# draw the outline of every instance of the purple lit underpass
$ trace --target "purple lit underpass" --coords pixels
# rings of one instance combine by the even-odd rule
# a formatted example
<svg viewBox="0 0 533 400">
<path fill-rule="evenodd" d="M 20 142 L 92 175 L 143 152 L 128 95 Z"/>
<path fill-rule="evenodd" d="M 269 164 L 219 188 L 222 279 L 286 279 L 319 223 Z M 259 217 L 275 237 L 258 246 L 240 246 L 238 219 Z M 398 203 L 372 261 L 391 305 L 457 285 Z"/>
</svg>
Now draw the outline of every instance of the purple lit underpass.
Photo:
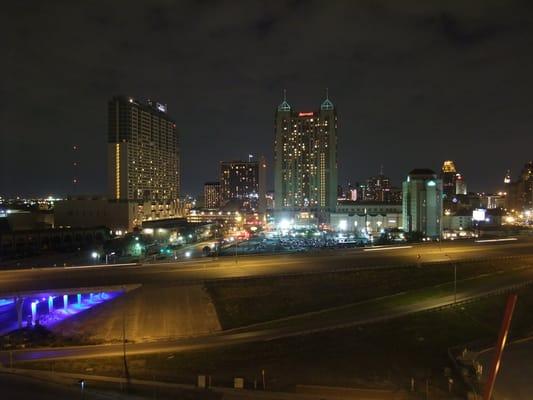
<svg viewBox="0 0 533 400">
<path fill-rule="evenodd" d="M 47 291 L 11 293 L 0 295 L 0 335 L 5 334 L 17 329 L 40 325 L 49 328 L 62 321 L 78 314 L 95 306 L 111 300 L 123 294 L 140 286 L 141 285 L 123 285 L 119 286 L 93 287 L 58 289 Z"/>
</svg>

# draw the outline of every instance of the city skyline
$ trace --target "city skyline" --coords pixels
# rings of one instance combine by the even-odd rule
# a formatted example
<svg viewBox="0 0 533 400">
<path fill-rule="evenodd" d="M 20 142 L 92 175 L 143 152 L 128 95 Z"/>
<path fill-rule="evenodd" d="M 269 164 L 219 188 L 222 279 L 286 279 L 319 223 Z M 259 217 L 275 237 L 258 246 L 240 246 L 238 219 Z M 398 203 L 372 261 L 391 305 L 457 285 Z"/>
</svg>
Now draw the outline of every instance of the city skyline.
<svg viewBox="0 0 533 400">
<path fill-rule="evenodd" d="M 454 160 L 462 169 L 473 191 L 497 191 L 508 168 L 515 177 L 530 158 L 528 146 L 533 106 L 529 100 L 533 79 L 530 75 L 533 59 L 528 46 L 531 29 L 529 5 L 520 3 L 502 5 L 479 2 L 477 7 L 430 2 L 421 8 L 384 1 L 372 6 L 368 4 L 293 2 L 262 7 L 249 3 L 236 8 L 189 4 L 178 13 L 174 6 L 157 2 L 123 13 L 116 4 L 103 8 L 50 4 L 48 18 L 40 18 L 44 10 L 10 3 L 6 14 L 15 16 L 5 23 L 9 57 L 0 67 L 6 79 L 0 111 L 3 121 L 0 186 L 4 195 L 66 195 L 71 193 L 72 161 L 78 160 L 79 194 L 106 193 L 106 163 L 96 155 L 106 151 L 106 102 L 112 95 L 125 94 L 143 100 L 153 98 L 168 104 L 168 114 L 176 121 L 182 140 L 183 194 L 201 194 L 203 182 L 214 180 L 219 161 L 244 158 L 248 154 L 264 154 L 272 166 L 273 115 L 285 87 L 290 104 L 299 109 L 312 109 L 328 87 L 339 114 L 339 183 L 344 184 L 376 175 L 380 165 L 395 184 L 399 184 L 411 168 L 426 167 L 438 170 L 443 160 Z M 203 22 L 197 27 L 187 21 L 187 15 L 197 15 Z M 137 58 L 140 52 L 150 55 L 150 62 Z M 268 189 L 273 188 L 273 174 L 269 172 Z M 77 46 L 90 36 L 91 44 Z M 44 37 L 38 34 L 42 28 L 50 32 Z M 293 29 L 295 21 L 302 25 L 297 31 Z M 42 68 L 32 68 L 37 59 Z M 70 149 L 78 145 L 77 156 Z M 505 140 L 507 151 L 498 143 Z"/>
<path fill-rule="evenodd" d="M 63 196 L 89 195 L 88 191 L 79 190 L 86 185 L 79 181 L 80 168 L 79 170 L 79 164 L 72 168 L 72 160 L 77 160 L 79 156 L 80 146 L 74 143 L 72 154 L 68 161 L 69 169 L 67 181 L 64 186 L 66 188 L 63 192 L 59 191 L 23 192 L 3 192 L 2 195 L 26 195 L 40 197 L 38 196 L 55 195 Z M 375 174 L 371 169 L 368 176 L 358 175 L 353 175 L 342 173 L 342 169 L 339 165 L 339 176 L 343 176 L 344 180 L 338 179 L 338 185 L 344 188 L 350 185 L 365 181 L 374 175 L 382 174 L 387 177 L 394 177 L 391 179 L 394 184 L 400 185 L 402 181 L 408 174 L 399 171 L 392 165 L 392 172 L 388 172 L 384 173 L 384 166 L 382 162 L 379 166 L 379 174 Z M 488 190 L 475 182 L 472 182 L 472 186 L 479 188 L 471 192 L 495 192 L 505 187 L 504 179 L 509 171 L 511 174 L 511 178 L 518 177 L 523 165 L 528 159 L 523 162 L 514 160 L 513 164 L 519 165 L 514 173 L 509 167 L 499 179 L 489 179 L 494 182 L 492 188 L 495 190 Z M 184 192 L 180 193 L 180 197 L 191 195 L 193 196 L 202 195 L 204 183 L 195 181 L 192 185 L 189 178 L 189 187 L 194 187 L 194 191 Z M 268 158 L 268 163 L 270 163 L 270 169 L 267 174 L 268 191 L 274 187 L 274 158 L 272 154 Z M 105 196 L 113 197 L 109 192 L 109 179 L 104 176 L 102 182 L 98 182 L 98 186 L 107 186 L 96 193 Z M 252 157 L 259 158 L 258 153 L 250 151 L 247 158 Z M 221 159 L 213 161 L 217 164 L 231 161 Z M 217 178 L 216 173 L 208 176 L 212 181 Z M 113 98 L 122 97 L 132 97 L 121 94 L 119 95 L 114 95 Z M 151 99 L 141 100 L 141 102 L 151 103 Z M 235 159 L 243 159 L 247 157 L 241 156 L 235 156 Z M 106 163 L 106 168 L 105 175 L 109 175 L 108 167 Z M 434 165 L 438 165 L 443 161 L 437 160 Z M 73 186 L 72 178 L 77 180 Z M 181 159 L 181 148 L 178 155 Z M 165 104 L 165 114 L 167 105 Z M 168 118 L 173 118 L 170 114 Z M 180 176 L 181 181 L 184 176 Z M 109 135 L 106 131 L 105 136 Z M 445 163 L 450 161 L 443 160 Z M 436 166 L 435 169 L 440 170 Z M 314 107 L 307 107 L 311 109 Z"/>
<path fill-rule="evenodd" d="M 0 385 L 7 398 L 48 400 L 122 398 L 248 399 L 252 400 L 349 398 L 416 399 L 528 399 L 532 392 L 533 270 L 533 51 L 533 1 L 366 0 L 236 0 L 126 0 L 78 2 L 7 1 L 0 16 L 3 55 L 0 70 L 0 250 Z"/>
</svg>

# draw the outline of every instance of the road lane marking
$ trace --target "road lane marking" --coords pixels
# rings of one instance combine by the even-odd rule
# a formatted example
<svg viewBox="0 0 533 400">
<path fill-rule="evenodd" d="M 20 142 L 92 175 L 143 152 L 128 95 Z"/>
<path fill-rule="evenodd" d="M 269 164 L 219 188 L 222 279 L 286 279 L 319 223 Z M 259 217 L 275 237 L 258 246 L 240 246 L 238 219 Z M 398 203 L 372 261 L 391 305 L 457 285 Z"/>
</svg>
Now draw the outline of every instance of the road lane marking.
<svg viewBox="0 0 533 400">
<path fill-rule="evenodd" d="M 136 263 L 124 263 L 120 264 L 98 264 L 94 265 L 76 266 L 68 266 L 62 268 L 64 269 L 83 269 L 98 268 L 113 267 L 124 266 L 128 266 L 139 265 Z M 56 268 L 58 267 L 53 267 Z"/>
<path fill-rule="evenodd" d="M 364 249 L 363 251 L 367 252 L 368 251 L 381 251 L 396 250 L 412 248 L 414 246 L 397 246 L 395 247 L 386 247 L 372 248 Z"/>
<path fill-rule="evenodd" d="M 475 243 L 484 243 L 495 242 L 510 241 L 514 241 L 519 240 L 516 238 L 502 238 L 498 239 L 488 239 L 476 240 Z"/>
</svg>

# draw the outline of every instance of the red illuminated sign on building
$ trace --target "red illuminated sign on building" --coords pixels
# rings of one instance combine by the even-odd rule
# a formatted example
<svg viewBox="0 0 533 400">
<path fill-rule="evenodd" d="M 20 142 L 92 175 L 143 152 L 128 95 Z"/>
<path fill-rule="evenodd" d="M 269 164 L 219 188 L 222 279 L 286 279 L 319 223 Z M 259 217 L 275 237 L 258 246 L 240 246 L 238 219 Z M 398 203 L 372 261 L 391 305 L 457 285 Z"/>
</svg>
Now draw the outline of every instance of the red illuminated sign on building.
<svg viewBox="0 0 533 400">
<path fill-rule="evenodd" d="M 315 114 L 312 112 L 301 112 L 297 115 L 300 117 L 312 116 Z"/>
</svg>

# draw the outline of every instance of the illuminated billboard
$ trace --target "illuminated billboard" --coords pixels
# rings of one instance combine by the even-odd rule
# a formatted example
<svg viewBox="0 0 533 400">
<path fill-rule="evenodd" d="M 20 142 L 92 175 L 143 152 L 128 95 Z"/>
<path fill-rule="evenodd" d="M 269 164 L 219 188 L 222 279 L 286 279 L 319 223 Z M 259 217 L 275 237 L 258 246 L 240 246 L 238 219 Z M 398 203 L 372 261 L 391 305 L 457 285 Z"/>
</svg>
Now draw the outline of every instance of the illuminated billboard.
<svg viewBox="0 0 533 400">
<path fill-rule="evenodd" d="M 475 221 L 485 221 L 486 216 L 486 210 L 484 209 L 474 209 L 473 212 L 472 219 Z"/>
</svg>

